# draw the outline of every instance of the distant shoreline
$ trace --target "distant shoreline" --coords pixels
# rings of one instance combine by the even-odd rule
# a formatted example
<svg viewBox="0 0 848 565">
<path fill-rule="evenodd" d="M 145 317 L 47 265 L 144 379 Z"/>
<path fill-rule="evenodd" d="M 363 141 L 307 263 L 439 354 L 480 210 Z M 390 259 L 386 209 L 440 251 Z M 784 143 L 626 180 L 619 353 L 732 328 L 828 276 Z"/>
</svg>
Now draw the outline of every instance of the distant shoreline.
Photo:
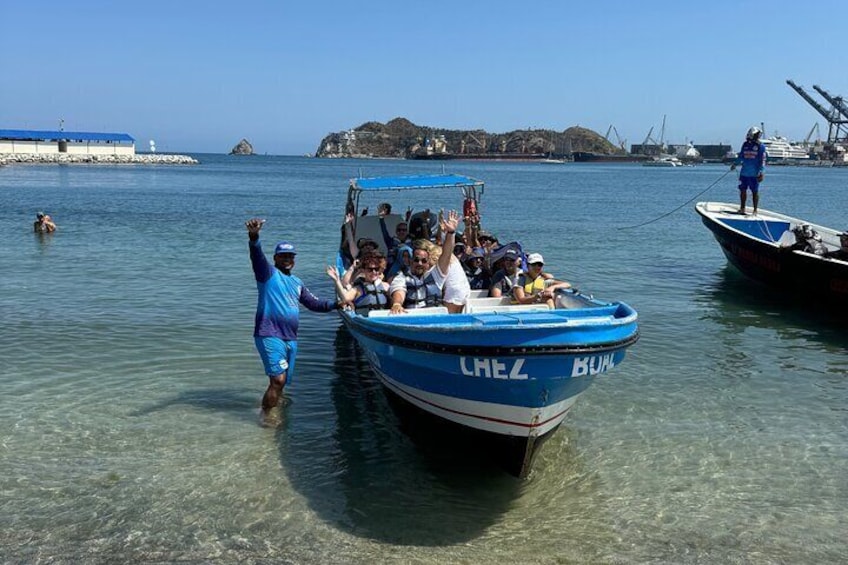
<svg viewBox="0 0 848 565">
<path fill-rule="evenodd" d="M 19 154 L 0 154 L 0 166 L 12 164 L 103 164 L 111 165 L 116 164 L 131 164 L 154 165 L 166 164 L 181 165 L 194 165 L 199 164 L 198 160 L 187 155 L 165 154 L 108 155 L 54 153 L 46 154 L 23 153 Z"/>
</svg>

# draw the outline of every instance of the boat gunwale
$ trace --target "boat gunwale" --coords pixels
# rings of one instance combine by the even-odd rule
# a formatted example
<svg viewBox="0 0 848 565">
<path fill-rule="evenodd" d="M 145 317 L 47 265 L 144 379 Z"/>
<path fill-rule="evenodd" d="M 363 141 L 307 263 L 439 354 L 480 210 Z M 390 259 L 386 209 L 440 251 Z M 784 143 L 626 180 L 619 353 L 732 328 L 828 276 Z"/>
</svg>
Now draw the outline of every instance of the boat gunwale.
<svg viewBox="0 0 848 565">
<path fill-rule="evenodd" d="M 704 218 L 714 223 L 722 226 L 722 228 L 756 242 L 782 250 L 777 240 L 771 241 L 757 238 L 720 220 L 718 216 L 740 216 L 747 221 L 753 222 L 784 221 L 791 225 L 807 225 L 819 232 L 838 237 L 841 232 L 831 228 L 775 212 L 760 209 L 756 215 L 742 215 L 731 212 L 709 210 L 708 205 L 719 205 L 734 208 L 736 205 L 720 202 L 698 202 L 695 207 L 696 212 Z M 791 250 L 796 253 L 813 256 L 823 259 L 829 258 L 797 250 Z"/>
<path fill-rule="evenodd" d="M 626 337 L 589 344 L 585 343 L 575 344 L 540 345 L 464 345 L 437 343 L 429 341 L 411 339 L 376 330 L 377 324 L 368 324 L 363 317 L 342 314 L 343 319 L 352 331 L 361 333 L 365 336 L 390 345 L 416 350 L 447 354 L 484 356 L 489 357 L 517 356 L 529 354 L 543 356 L 554 355 L 592 353 L 621 349 L 632 345 L 641 337 L 638 327 Z M 521 329 L 538 329 L 540 326 L 517 326 Z M 616 327 L 635 324 L 636 315 L 631 321 Z M 382 325 L 383 329 L 391 326 Z"/>
</svg>

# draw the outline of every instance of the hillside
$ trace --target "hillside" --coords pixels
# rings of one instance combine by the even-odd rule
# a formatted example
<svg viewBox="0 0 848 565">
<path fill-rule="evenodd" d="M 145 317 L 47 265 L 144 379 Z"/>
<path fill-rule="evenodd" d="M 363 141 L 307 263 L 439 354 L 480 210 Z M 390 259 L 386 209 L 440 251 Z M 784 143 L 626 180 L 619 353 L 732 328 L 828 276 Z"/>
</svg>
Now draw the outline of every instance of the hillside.
<svg viewBox="0 0 848 565">
<path fill-rule="evenodd" d="M 566 156 L 575 151 L 587 151 L 608 154 L 623 152 L 596 132 L 576 125 L 561 132 L 549 130 L 517 130 L 505 133 L 495 134 L 480 130 L 450 130 L 417 125 L 404 118 L 395 118 L 387 123 L 367 122 L 350 130 L 328 134 L 320 144 L 314 156 L 328 158 L 355 157 L 411 158 L 442 155 L 469 156 L 525 155 L 529 157 L 545 155 Z"/>
</svg>

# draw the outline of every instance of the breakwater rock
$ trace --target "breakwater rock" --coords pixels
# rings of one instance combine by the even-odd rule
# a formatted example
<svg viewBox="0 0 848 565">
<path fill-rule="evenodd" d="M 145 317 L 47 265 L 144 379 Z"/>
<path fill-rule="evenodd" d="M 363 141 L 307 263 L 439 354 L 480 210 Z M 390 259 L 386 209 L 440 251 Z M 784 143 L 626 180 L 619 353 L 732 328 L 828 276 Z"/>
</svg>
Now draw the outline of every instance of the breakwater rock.
<svg viewBox="0 0 848 565">
<path fill-rule="evenodd" d="M 0 165 L 7 164 L 127 164 L 158 165 L 162 164 L 187 165 L 199 164 L 199 160 L 186 155 L 164 154 L 109 155 L 56 153 L 50 154 L 23 153 L 19 154 L 0 154 Z"/>
</svg>

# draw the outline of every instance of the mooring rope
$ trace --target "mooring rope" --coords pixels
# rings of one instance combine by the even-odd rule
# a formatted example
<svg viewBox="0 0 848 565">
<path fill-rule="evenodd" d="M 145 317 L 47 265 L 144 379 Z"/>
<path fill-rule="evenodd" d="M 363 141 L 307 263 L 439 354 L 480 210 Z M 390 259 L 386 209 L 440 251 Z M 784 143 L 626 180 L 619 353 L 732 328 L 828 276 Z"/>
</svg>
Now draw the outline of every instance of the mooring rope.
<svg viewBox="0 0 848 565">
<path fill-rule="evenodd" d="M 636 225 L 620 227 L 616 228 L 620 230 L 625 229 L 632 229 L 648 225 L 672 214 L 685 206 L 708 191 L 732 171 L 732 169 L 729 169 L 705 189 L 677 207 L 670 211 L 656 218 Z"/>
</svg>

